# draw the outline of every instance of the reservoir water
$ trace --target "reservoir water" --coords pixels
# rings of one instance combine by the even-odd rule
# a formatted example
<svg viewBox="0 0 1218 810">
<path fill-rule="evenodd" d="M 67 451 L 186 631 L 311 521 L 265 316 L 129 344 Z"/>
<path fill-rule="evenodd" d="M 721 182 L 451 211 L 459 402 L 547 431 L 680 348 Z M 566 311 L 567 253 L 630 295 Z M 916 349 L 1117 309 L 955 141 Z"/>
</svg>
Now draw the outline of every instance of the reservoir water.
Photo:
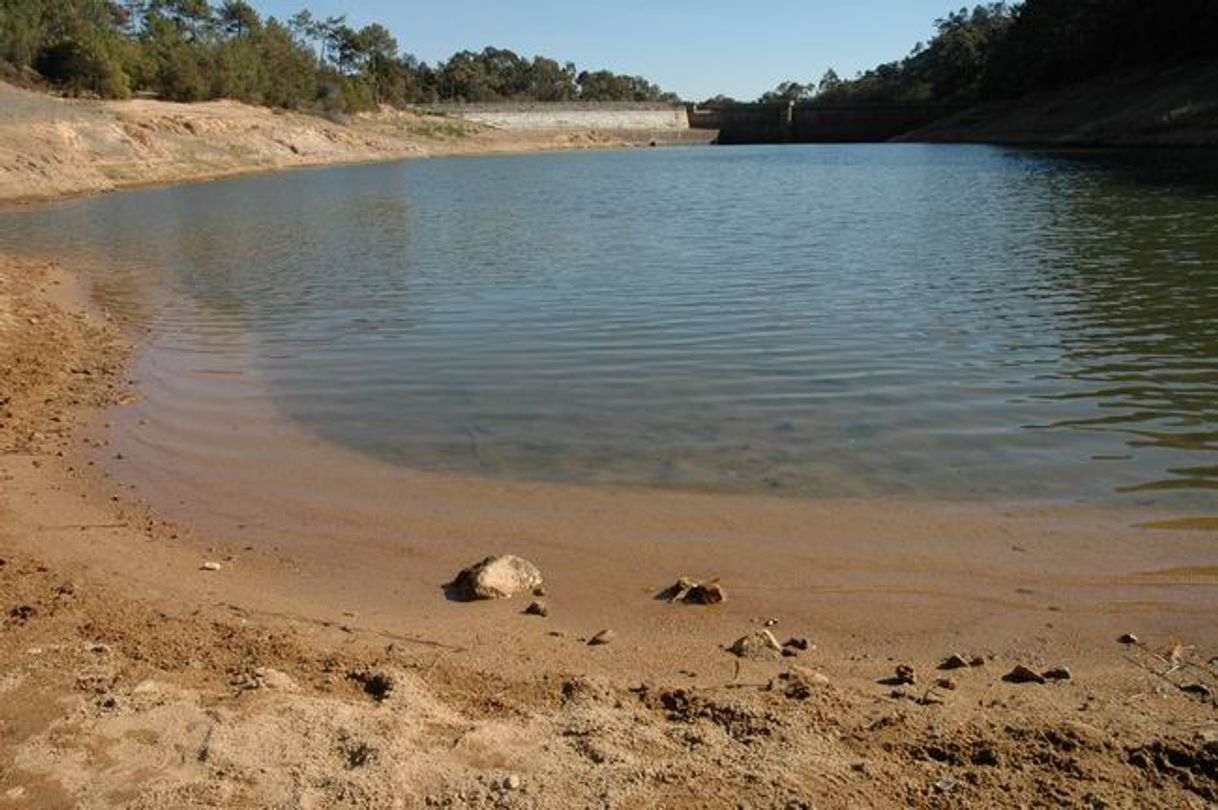
<svg viewBox="0 0 1218 810">
<path fill-rule="evenodd" d="M 253 376 L 278 414 L 317 436 L 404 467 L 489 476 L 816 496 L 898 496 L 961 500 L 1117 503 L 1213 514 L 1218 488 L 1218 187 L 1213 173 L 1182 156 L 1060 155 L 995 148 L 904 145 L 702 148 L 434 160 L 300 172 L 128 193 L 0 214 L 0 245 L 7 250 L 75 257 L 90 268 L 99 299 L 149 328 L 142 361 L 168 401 L 176 397 L 196 414 L 204 444 L 209 412 L 234 417 L 219 391 L 232 376 Z"/>
</svg>

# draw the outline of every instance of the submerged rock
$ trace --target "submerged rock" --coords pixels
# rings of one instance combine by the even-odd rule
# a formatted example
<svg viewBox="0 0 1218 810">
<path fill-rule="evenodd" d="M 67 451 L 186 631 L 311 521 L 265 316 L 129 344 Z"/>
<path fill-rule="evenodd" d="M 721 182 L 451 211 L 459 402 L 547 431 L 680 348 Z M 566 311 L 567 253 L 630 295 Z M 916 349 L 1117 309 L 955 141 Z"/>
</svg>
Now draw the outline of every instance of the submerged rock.
<svg viewBox="0 0 1218 810">
<path fill-rule="evenodd" d="M 532 562 L 511 554 L 489 557 L 461 571 L 446 587 L 453 597 L 461 601 L 469 601 L 510 598 L 517 593 L 531 592 L 540 587 L 543 581 L 541 572 Z"/>
<path fill-rule="evenodd" d="M 773 634 L 768 630 L 758 630 L 736 640 L 727 650 L 731 653 L 742 658 L 759 659 L 780 657 L 783 649 Z"/>
</svg>

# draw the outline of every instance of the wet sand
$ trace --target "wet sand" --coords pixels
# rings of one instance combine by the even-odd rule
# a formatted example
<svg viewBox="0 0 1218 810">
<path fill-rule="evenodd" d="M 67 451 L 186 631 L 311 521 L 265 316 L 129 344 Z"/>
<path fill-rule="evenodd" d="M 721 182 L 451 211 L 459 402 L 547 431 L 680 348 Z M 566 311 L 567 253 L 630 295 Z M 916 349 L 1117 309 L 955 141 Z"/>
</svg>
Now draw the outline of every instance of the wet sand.
<svg viewBox="0 0 1218 810">
<path fill-rule="evenodd" d="M 1214 533 L 1140 528 L 1160 515 L 1079 508 L 1009 508 L 901 501 L 788 499 L 506 482 L 423 474 L 372 461 L 304 433 L 274 411 L 253 380 L 202 380 L 198 398 L 170 390 L 146 356 L 131 363 L 123 326 L 98 315 L 79 279 L 44 263 L 4 259 L 0 276 L 0 370 L 4 375 L 0 593 L 6 600 L 0 659 L 0 795 L 19 806 L 311 806 L 790 806 L 1058 805 L 1199 807 L 1216 800 L 1218 717 L 1212 696 L 1180 686 L 1218 686 Z M 521 616 L 524 601 L 466 604 L 447 601 L 439 586 L 465 564 L 499 551 L 534 559 L 546 576 L 550 617 Z M 722 648 L 771 619 L 777 637 L 806 636 L 817 647 L 792 659 L 741 662 Z M 653 597 L 680 575 L 723 578 L 729 601 L 712 608 L 670 605 Z M 1017 686 L 1000 680 L 1014 665 L 1071 668 L 1072 681 Z M 247 688 L 260 666 L 284 671 L 297 689 Z M 934 665 L 955 651 L 987 662 L 962 673 L 937 673 Z M 389 700 L 377 701 L 361 687 L 371 669 L 396 684 Z M 897 663 L 911 663 L 921 676 L 914 688 L 885 684 Z M 611 645 L 589 648 L 585 639 L 607 627 L 619 634 Z M 142 765 L 150 756 L 174 763 L 160 770 Z M 1139 635 L 1138 646 L 1115 642 L 1127 631 Z"/>
</svg>

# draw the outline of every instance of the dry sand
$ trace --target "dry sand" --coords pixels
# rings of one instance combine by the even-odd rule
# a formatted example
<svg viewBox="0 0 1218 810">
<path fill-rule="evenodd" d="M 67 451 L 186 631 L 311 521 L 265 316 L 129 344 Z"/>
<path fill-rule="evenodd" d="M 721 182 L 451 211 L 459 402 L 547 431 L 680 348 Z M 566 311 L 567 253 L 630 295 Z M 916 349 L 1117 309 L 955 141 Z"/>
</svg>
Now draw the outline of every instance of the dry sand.
<svg viewBox="0 0 1218 810">
<path fill-rule="evenodd" d="M 0 269 L 0 802 L 1 807 L 736 807 L 1210 807 L 1218 803 L 1217 584 L 1213 533 L 1139 530 L 1140 515 L 1070 510 L 998 510 L 934 504 L 802 501 L 495 482 L 424 475 L 380 466 L 301 436 L 280 435 L 272 460 L 220 474 L 187 448 L 171 460 L 182 476 L 139 476 L 155 459 L 130 458 L 137 471 L 120 475 L 111 440 L 142 411 L 124 326 L 93 310 L 84 284 L 55 264 L 3 258 Z M 523 616 L 526 600 L 461 605 L 445 600 L 439 585 L 462 565 L 501 550 L 533 558 L 546 574 L 550 617 Z M 741 661 L 722 648 L 773 618 L 776 637 L 807 636 L 815 648 L 790 658 Z M 682 574 L 723 577 L 729 600 L 714 607 L 666 604 L 653 595 Z M 1071 668 L 1071 681 L 1012 685 L 1001 678 L 1016 665 Z M 328 492 L 328 498 L 293 499 L 281 489 L 232 486 L 267 475 Z M 948 672 L 935 666 L 956 652 L 984 663 Z M 914 686 L 887 683 L 902 662 L 918 673 Z M 613 643 L 592 648 L 585 640 L 606 627 L 618 633 Z M 1125 631 L 1139 634 L 1137 645 L 1116 642 Z"/>
</svg>

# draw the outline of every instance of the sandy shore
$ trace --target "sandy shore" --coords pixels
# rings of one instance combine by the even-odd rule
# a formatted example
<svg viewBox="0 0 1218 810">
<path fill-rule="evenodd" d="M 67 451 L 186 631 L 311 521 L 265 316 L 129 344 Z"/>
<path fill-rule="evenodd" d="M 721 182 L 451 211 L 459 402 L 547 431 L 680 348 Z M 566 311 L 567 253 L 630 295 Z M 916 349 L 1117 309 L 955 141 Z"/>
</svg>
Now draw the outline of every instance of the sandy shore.
<svg viewBox="0 0 1218 810">
<path fill-rule="evenodd" d="M 1006 510 L 932 504 L 754 498 L 496 482 L 411 473 L 354 456 L 279 423 L 261 462 L 216 468 L 213 448 L 141 451 L 131 437 L 154 420 L 159 402 L 134 376 L 130 331 L 92 306 L 85 281 L 53 263 L 0 258 L 0 765 L 0 806 L 27 807 L 479 807 L 916 807 L 971 806 L 1209 807 L 1218 800 L 1218 633 L 1213 534 L 1137 528 L 1146 516 L 1074 509 Z M 447 602 L 439 586 L 462 566 L 490 553 L 511 551 L 537 561 L 547 578 L 549 618 L 522 615 L 527 600 L 471 604 Z M 738 659 L 723 648 L 771 621 L 777 638 L 806 637 L 813 647 L 791 658 Z M 715 607 L 668 604 L 653 597 L 680 575 L 723 577 L 729 600 Z M 1014 666 L 1070 669 L 1071 679 L 1043 684 L 1004 682 Z M 949 672 L 935 667 L 954 652 L 982 663 Z M 916 684 L 889 683 L 899 663 L 914 667 Z M 603 628 L 616 631 L 614 643 L 593 647 L 586 640 Z M 266 425 L 256 420 L 227 449 L 241 446 Z"/>
<path fill-rule="evenodd" d="M 577 149 L 607 149 L 673 143 L 707 143 L 715 134 L 697 131 L 565 130 L 531 131 L 493 129 L 457 119 L 391 110 L 354 116 L 338 123 L 317 116 L 274 110 L 228 101 L 182 104 L 146 99 L 123 101 L 73 101 L 22 90 L 0 81 L 0 204 L 19 204 L 140 187 L 305 167 L 373 162 L 443 155 L 512 153 Z"/>
</svg>

